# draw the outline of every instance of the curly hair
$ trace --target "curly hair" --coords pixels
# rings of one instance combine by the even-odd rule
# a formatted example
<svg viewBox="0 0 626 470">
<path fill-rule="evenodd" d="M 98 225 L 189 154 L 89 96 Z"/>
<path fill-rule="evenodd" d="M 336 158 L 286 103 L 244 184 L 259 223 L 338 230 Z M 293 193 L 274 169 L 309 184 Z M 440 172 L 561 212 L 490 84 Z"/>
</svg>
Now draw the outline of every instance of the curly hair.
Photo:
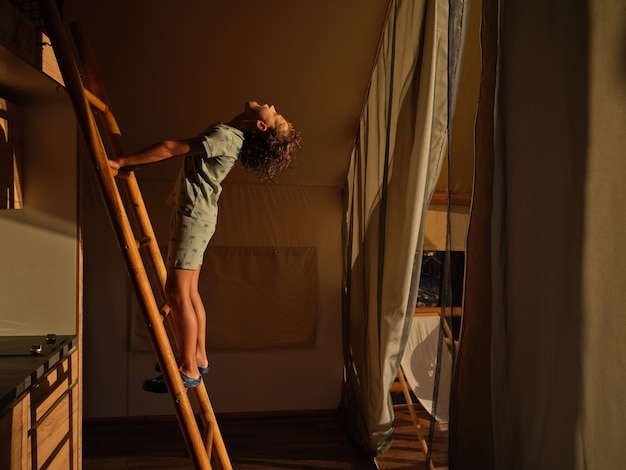
<svg viewBox="0 0 626 470">
<path fill-rule="evenodd" d="M 295 159 L 295 153 L 300 149 L 301 135 L 294 129 L 292 125 L 288 124 L 287 129 L 274 127 L 262 132 L 244 132 L 244 141 L 239 154 L 239 159 L 244 169 L 258 176 L 261 181 L 266 182 L 275 181 L 276 176 L 288 168 L 293 166 Z"/>
</svg>

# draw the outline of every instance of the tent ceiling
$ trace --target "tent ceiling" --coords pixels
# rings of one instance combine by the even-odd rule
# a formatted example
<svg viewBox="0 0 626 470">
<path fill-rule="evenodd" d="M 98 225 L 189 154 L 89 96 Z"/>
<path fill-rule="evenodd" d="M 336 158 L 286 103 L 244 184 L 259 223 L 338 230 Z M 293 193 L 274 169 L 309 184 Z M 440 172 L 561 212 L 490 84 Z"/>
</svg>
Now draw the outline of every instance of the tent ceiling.
<svg viewBox="0 0 626 470">
<path fill-rule="evenodd" d="M 243 102 L 252 99 L 273 103 L 303 133 L 303 148 L 296 168 L 279 179 L 281 184 L 328 186 L 343 186 L 361 112 L 389 2 L 385 0 L 304 1 L 276 0 L 269 2 L 191 0 L 184 2 L 152 2 L 147 10 L 145 2 L 128 2 L 121 0 L 82 2 L 70 0 L 66 12 L 79 19 L 92 44 L 121 126 L 125 130 L 127 147 L 134 148 L 154 138 L 182 138 L 215 120 L 227 120 L 242 109 Z M 134 71 L 154 70 L 161 87 L 133 79 Z M 229 175 L 229 183 L 256 182 L 255 178 L 238 169 Z M 181 87 L 180 74 L 186 74 Z M 172 85 L 165 89 L 162 82 Z"/>
</svg>

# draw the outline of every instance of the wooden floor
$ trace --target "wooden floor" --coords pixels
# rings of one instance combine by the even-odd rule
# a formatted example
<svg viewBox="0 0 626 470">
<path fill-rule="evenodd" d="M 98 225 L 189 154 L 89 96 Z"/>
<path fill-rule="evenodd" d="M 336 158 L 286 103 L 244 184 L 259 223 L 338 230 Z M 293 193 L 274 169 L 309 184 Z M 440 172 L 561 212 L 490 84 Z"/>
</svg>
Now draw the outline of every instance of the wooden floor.
<svg viewBox="0 0 626 470">
<path fill-rule="evenodd" d="M 217 418 L 234 470 L 333 469 L 337 470 L 416 469 L 427 468 L 406 406 L 396 406 L 396 426 L 393 446 L 375 460 L 359 451 L 352 445 L 335 415 L 330 413 L 310 415 L 254 418 Z M 176 421 L 172 419 L 151 419 L 127 421 L 85 422 L 83 426 L 83 461 L 85 470 L 193 469 Z M 438 468 L 447 464 L 447 434 L 440 432 L 433 446 L 433 461 Z"/>
<path fill-rule="evenodd" d="M 423 451 L 417 436 L 417 432 L 406 405 L 395 405 L 394 437 L 391 448 L 376 459 L 377 467 L 382 470 L 417 470 L 448 469 L 448 435 L 447 428 L 440 425 L 435 427 L 437 431 L 433 434 L 432 450 L 429 464 L 426 460 L 426 455 Z M 415 404 L 414 409 L 421 420 L 422 432 L 427 444 L 429 440 L 430 417 L 423 407 Z"/>
</svg>

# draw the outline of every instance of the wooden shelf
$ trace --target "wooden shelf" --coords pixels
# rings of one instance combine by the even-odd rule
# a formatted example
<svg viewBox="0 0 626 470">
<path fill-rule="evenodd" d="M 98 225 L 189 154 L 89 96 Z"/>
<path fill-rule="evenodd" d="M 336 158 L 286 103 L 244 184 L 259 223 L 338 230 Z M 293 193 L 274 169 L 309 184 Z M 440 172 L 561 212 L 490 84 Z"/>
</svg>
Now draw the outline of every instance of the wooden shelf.
<svg viewBox="0 0 626 470">
<path fill-rule="evenodd" d="M 0 92 L 5 99 L 9 99 L 20 104 L 45 97 L 49 98 L 64 94 L 60 92 L 63 88 L 59 81 L 63 79 L 57 74 L 56 60 L 48 39 L 26 18 L 9 3 L 5 0 L 0 0 Z M 54 77 L 53 79 L 43 71 L 44 69 Z"/>
<path fill-rule="evenodd" d="M 5 98 L 21 104 L 43 98 L 65 97 L 63 86 L 44 73 L 36 69 L 28 62 L 0 43 L 0 94 Z"/>
</svg>

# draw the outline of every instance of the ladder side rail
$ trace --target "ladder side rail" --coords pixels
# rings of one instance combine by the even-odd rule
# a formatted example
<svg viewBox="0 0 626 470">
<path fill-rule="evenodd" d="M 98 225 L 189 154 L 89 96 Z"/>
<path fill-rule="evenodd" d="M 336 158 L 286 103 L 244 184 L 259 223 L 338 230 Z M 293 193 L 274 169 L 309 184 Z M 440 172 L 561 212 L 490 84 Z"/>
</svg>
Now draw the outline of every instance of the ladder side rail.
<svg viewBox="0 0 626 470">
<path fill-rule="evenodd" d="M 221 465 L 223 470 L 233 470 L 233 469 L 219 426 L 205 386 L 203 380 L 201 386 L 192 389 L 196 404 L 200 407 L 199 413 L 205 426 L 205 445 L 210 456 L 214 447 L 217 456 L 217 460 Z"/>
<path fill-rule="evenodd" d="M 116 185 L 113 176 L 114 172 L 108 166 L 106 152 L 86 95 L 80 75 L 65 33 L 63 23 L 53 0 L 40 0 L 40 6 L 74 110 L 76 114 L 79 126 L 95 163 L 111 214 L 116 221 L 116 231 L 124 247 L 129 268 L 143 299 L 151 336 L 159 355 L 165 354 L 171 356 L 162 364 L 164 368 L 163 372 L 185 439 L 196 468 L 212 468 L 195 421 L 195 416 L 185 389 L 179 376 L 178 369 L 173 367 L 175 363 L 168 338 L 155 301 L 153 292 L 145 271 L 142 260 Z"/>
<path fill-rule="evenodd" d="M 148 240 L 147 244 L 139 245 L 147 251 L 146 261 L 149 267 L 148 271 L 152 276 L 151 281 L 154 289 L 158 295 L 161 316 L 166 317 L 171 310 L 166 303 L 166 297 L 164 289 L 166 275 L 166 271 L 159 248 L 157 239 L 150 221 L 134 172 L 122 168 L 118 173 L 118 189 L 123 190 L 135 224 L 140 234 L 137 241 Z M 120 155 L 124 152 L 120 128 L 109 104 L 109 99 L 99 74 L 92 50 L 80 24 L 74 22 L 69 25 L 77 50 L 89 89 L 84 88 L 89 104 L 99 112 L 101 129 L 107 137 L 113 155 Z M 175 343 L 174 337 L 169 344 Z"/>
<path fill-rule="evenodd" d="M 109 104 L 110 100 L 100 76 L 92 50 L 82 28 L 77 22 L 72 22 L 70 27 L 87 82 L 94 98 L 90 100 L 103 115 L 105 125 L 103 126 L 115 156 L 125 154 L 122 142 L 120 129 Z M 166 272 L 156 237 L 147 212 L 145 204 L 133 172 L 128 172 L 123 179 L 123 186 L 126 190 L 132 207 L 135 211 L 136 219 L 142 237 L 150 239 L 148 250 L 150 254 L 149 259 L 153 272 L 158 276 L 160 295 L 165 298 L 163 290 L 166 276 Z"/>
<path fill-rule="evenodd" d="M 155 288 L 162 299 L 166 299 L 165 290 L 165 285 L 167 273 L 162 254 L 153 228 L 150 222 L 149 216 L 141 193 L 133 171 L 124 180 L 124 185 L 131 204 L 135 213 L 137 222 L 141 231 L 149 241 L 144 247 L 147 253 L 147 260 L 150 272 L 154 273 L 155 277 Z"/>
<path fill-rule="evenodd" d="M 100 75 L 93 52 L 82 28 L 78 22 L 71 22 L 69 27 L 80 63 L 83 69 L 87 83 L 89 87 L 89 94 L 97 98 L 100 104 L 97 108 L 107 116 L 108 124 L 105 128 L 108 140 L 112 145 L 115 152 L 115 156 L 123 154 L 123 147 L 121 137 L 121 132 L 111 110 L 110 105 L 111 101 L 103 84 L 102 80 L 99 79 Z"/>
<path fill-rule="evenodd" d="M 77 120 L 78 125 L 88 150 L 95 164 L 95 170 L 98 176 L 98 181 L 110 216 L 117 220 L 123 219 L 125 210 L 123 206 L 115 203 L 117 191 L 116 184 L 107 184 L 107 176 L 110 176 L 111 171 L 108 166 L 106 152 L 92 112 L 75 62 L 71 53 L 71 48 L 62 30 L 62 24 L 57 26 L 54 16 L 55 5 L 49 5 L 51 0 L 40 0 L 50 37 L 55 39 L 53 47 L 57 56 L 57 60 L 65 82 L 65 88 L 69 95 Z M 123 224 L 113 224 L 119 240 L 126 240 L 129 234 L 125 232 Z"/>
<path fill-rule="evenodd" d="M 70 27 L 78 53 L 89 87 L 104 106 L 99 107 L 104 117 L 104 128 L 109 139 L 110 144 L 115 155 L 121 155 L 125 153 L 118 124 L 110 107 L 110 101 L 102 80 L 91 48 L 82 27 L 74 21 Z M 158 282 L 156 287 L 159 291 L 161 298 L 165 299 L 164 289 L 166 277 L 166 270 L 156 237 L 147 212 L 134 172 L 129 172 L 122 180 L 122 185 L 126 191 L 132 207 L 135 212 L 136 220 L 142 237 L 150 238 L 150 242 L 147 246 L 149 264 L 152 272 L 157 276 Z"/>
</svg>

